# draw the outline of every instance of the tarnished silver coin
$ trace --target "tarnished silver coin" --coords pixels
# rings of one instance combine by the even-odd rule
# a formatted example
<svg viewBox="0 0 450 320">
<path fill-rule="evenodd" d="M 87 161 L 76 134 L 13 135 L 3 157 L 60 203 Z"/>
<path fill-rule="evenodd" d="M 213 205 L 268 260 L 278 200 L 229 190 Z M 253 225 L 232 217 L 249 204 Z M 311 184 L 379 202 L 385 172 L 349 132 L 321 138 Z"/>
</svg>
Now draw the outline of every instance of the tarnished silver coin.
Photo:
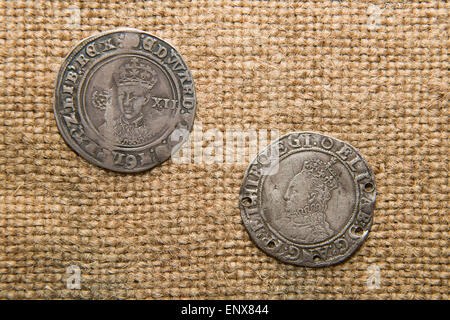
<svg viewBox="0 0 450 320">
<path fill-rule="evenodd" d="M 137 172 L 152 168 L 166 160 L 177 150 L 186 139 L 193 125 L 196 107 L 196 96 L 191 72 L 178 52 L 168 43 L 148 33 L 133 29 L 118 29 L 87 38 L 77 45 L 65 59 L 59 72 L 55 88 L 54 111 L 59 130 L 68 145 L 88 161 L 104 168 L 120 172 Z"/>
<path fill-rule="evenodd" d="M 376 195 L 374 174 L 362 155 L 352 146 L 337 139 L 313 132 L 297 132 L 285 135 L 273 143 L 259 154 L 248 167 L 241 187 L 239 201 L 242 219 L 251 238 L 261 250 L 282 261 L 290 264 L 313 267 L 320 267 L 335 264 L 349 257 L 361 244 L 367 236 L 372 224 L 374 207 Z"/>
</svg>

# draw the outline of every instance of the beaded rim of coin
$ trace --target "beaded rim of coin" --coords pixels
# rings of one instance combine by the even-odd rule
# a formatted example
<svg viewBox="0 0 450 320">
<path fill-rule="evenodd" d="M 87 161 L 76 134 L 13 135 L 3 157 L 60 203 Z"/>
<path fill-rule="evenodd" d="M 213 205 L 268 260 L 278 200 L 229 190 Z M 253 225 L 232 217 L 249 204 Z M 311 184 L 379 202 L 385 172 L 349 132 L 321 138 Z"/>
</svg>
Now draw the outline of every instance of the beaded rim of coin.
<svg viewBox="0 0 450 320">
<path fill-rule="evenodd" d="M 252 240 L 262 251 L 283 262 L 299 266 L 320 267 L 332 265 L 346 260 L 358 249 L 367 236 L 373 222 L 373 214 L 376 196 L 375 177 L 369 165 L 357 149 L 343 141 L 315 132 L 294 132 L 283 136 L 264 149 L 250 164 L 245 173 L 239 196 L 239 205 L 244 225 Z"/>
<path fill-rule="evenodd" d="M 56 79 L 53 108 L 58 129 L 67 144 L 84 159 L 103 168 L 122 173 L 139 172 L 150 169 L 169 159 L 186 142 L 193 125 L 196 108 L 196 95 L 192 75 L 186 63 L 174 47 L 167 42 L 147 32 L 130 28 L 120 28 L 94 35 L 80 41 L 64 59 Z"/>
</svg>

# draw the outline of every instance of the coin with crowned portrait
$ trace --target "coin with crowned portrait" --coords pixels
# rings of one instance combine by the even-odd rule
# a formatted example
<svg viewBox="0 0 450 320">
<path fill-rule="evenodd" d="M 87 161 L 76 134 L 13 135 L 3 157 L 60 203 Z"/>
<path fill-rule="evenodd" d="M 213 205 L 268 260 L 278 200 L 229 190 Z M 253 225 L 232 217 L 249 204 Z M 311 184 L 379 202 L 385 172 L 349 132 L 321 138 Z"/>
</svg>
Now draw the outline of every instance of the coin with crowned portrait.
<svg viewBox="0 0 450 320">
<path fill-rule="evenodd" d="M 54 101 L 54 111 L 58 128 L 66 143 L 85 159 L 92 163 L 104 168 L 120 172 L 137 172 L 152 168 L 170 158 L 182 145 L 186 141 L 193 124 L 196 108 L 196 96 L 192 75 L 184 60 L 174 47 L 165 41 L 143 31 L 132 29 L 117 29 L 84 39 L 68 54 L 63 63 L 57 77 Z"/>
<path fill-rule="evenodd" d="M 366 238 L 373 222 L 373 214 L 376 195 L 374 175 L 369 165 L 358 150 L 350 145 L 337 139 L 314 132 L 294 132 L 286 135 L 274 142 L 259 154 L 250 164 L 245 174 L 240 192 L 239 203 L 242 219 L 251 238 L 260 249 L 283 262 L 301 266 L 320 267 L 338 263 L 349 257 L 362 243 Z"/>
</svg>

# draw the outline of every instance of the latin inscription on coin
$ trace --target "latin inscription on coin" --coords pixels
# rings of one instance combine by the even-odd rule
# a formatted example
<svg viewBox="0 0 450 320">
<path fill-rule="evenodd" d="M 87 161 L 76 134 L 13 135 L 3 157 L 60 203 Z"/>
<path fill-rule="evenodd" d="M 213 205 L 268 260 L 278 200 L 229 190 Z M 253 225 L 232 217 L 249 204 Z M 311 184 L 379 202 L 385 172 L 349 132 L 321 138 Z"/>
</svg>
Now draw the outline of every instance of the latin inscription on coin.
<svg viewBox="0 0 450 320">
<path fill-rule="evenodd" d="M 298 265 L 316 267 L 331 265 L 340 262 L 350 256 L 361 244 L 367 236 L 372 224 L 376 193 L 374 176 L 370 167 L 359 152 L 349 144 L 327 136 L 311 132 L 298 132 L 283 136 L 260 153 L 247 169 L 240 192 L 240 207 L 242 219 L 253 241 L 266 253 L 284 262 Z"/>
<path fill-rule="evenodd" d="M 151 168 L 166 160 L 181 146 L 192 127 L 196 108 L 196 99 L 193 79 L 186 64 L 178 52 L 166 42 L 148 33 L 132 29 L 118 29 L 85 39 L 72 50 L 65 60 L 59 72 L 55 92 L 54 110 L 59 130 L 67 143 L 78 153 L 90 162 L 111 170 L 122 172 L 137 172 Z"/>
</svg>

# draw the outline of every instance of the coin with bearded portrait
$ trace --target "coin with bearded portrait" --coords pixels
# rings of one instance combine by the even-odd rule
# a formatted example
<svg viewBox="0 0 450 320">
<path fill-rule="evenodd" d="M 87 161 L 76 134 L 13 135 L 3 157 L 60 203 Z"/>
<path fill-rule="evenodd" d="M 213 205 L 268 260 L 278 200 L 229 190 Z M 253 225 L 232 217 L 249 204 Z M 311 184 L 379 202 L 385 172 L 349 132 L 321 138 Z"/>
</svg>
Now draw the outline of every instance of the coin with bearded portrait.
<svg viewBox="0 0 450 320">
<path fill-rule="evenodd" d="M 286 263 L 311 267 L 322 267 L 338 263 L 349 257 L 362 243 L 366 238 L 373 222 L 373 214 L 376 195 L 374 175 L 369 165 L 358 150 L 350 145 L 337 139 L 314 132 L 296 132 L 285 135 L 264 149 L 250 164 L 245 174 L 240 192 L 239 203 L 242 219 L 250 237 L 262 251 Z"/>
<path fill-rule="evenodd" d="M 152 168 L 170 158 L 182 145 L 187 140 L 193 124 L 196 108 L 196 97 L 192 75 L 181 55 L 168 43 L 146 32 L 133 29 L 118 29 L 96 35 L 83 40 L 66 56 L 57 77 L 54 101 L 54 111 L 58 128 L 66 143 L 86 160 L 101 167 L 119 172 L 137 172 Z"/>
</svg>

